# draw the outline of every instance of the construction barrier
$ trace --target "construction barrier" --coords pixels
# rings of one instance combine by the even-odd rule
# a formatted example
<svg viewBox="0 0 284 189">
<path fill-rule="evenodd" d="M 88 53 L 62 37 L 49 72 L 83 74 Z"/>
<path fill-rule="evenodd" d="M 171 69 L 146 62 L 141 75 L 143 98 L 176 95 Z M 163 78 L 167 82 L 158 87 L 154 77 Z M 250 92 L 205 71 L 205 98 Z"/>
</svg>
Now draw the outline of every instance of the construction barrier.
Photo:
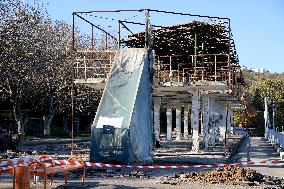
<svg viewBox="0 0 284 189">
<path fill-rule="evenodd" d="M 84 162 L 87 167 L 112 168 L 122 168 L 143 169 L 184 169 L 205 168 L 215 168 L 219 167 L 238 166 L 260 165 L 266 165 L 279 164 L 280 166 L 284 166 L 284 162 L 282 162 L 278 160 L 267 160 L 255 162 L 243 162 L 227 164 L 225 163 L 214 164 L 196 165 L 120 165 L 108 164 L 100 163 L 86 162 L 70 160 L 51 160 L 54 161 L 56 165 L 66 165 L 79 166 L 83 165 Z M 40 159 L 34 158 L 29 158 L 29 159 L 30 160 L 24 161 L 20 159 L 15 160 L 16 163 L 12 166 L 5 166 L 1 165 L 0 170 L 0 172 L 3 171 L 13 168 L 21 166 L 25 166 L 32 162 L 50 160 L 53 158 L 46 158 Z"/>
<path fill-rule="evenodd" d="M 4 171 L 6 171 L 10 169 L 22 166 L 26 166 L 30 163 L 35 162 L 40 162 L 52 159 L 51 157 L 38 158 L 34 156 L 27 156 L 23 157 L 17 158 L 6 160 L 4 160 L 0 162 L 0 173 Z"/>
<path fill-rule="evenodd" d="M 30 187 L 30 171 L 28 166 L 20 166 L 15 168 L 15 187 L 13 188 L 18 189 L 29 189 Z"/>
<path fill-rule="evenodd" d="M 256 165 L 271 164 L 282 163 L 278 160 L 264 160 L 266 161 L 252 162 L 244 162 L 228 164 L 222 164 L 224 163 L 219 164 L 215 164 L 195 165 L 175 165 L 177 166 L 171 165 L 148 165 L 144 166 L 136 165 L 121 165 L 107 164 L 99 163 L 85 162 L 85 164 L 87 167 L 91 167 L 110 168 L 129 168 L 148 169 L 184 169 L 203 168 L 213 168 L 220 167 L 237 166 Z M 67 162 L 59 160 L 55 160 L 56 164 L 64 164 Z M 75 165 L 79 163 L 80 162 L 72 162 L 71 160 L 70 164 Z"/>
</svg>

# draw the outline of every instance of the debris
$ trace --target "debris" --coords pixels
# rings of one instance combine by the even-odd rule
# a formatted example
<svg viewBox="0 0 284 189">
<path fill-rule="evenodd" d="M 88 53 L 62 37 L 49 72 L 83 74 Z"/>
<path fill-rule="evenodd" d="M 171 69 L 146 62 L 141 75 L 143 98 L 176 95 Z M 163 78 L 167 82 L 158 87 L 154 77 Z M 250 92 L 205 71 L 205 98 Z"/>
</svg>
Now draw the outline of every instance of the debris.
<svg viewBox="0 0 284 189">
<path fill-rule="evenodd" d="M 284 180 L 276 177 L 265 176 L 259 173 L 252 169 L 248 169 L 237 167 L 232 166 L 228 167 L 222 168 L 217 168 L 212 171 L 206 172 L 197 173 L 195 172 L 191 173 L 187 173 L 175 174 L 174 176 L 162 177 L 158 178 L 158 183 L 163 184 L 184 184 L 186 183 L 197 182 L 215 184 L 227 184 L 236 185 L 253 186 L 262 184 L 265 185 L 275 185 L 283 187 L 284 185 Z"/>
</svg>

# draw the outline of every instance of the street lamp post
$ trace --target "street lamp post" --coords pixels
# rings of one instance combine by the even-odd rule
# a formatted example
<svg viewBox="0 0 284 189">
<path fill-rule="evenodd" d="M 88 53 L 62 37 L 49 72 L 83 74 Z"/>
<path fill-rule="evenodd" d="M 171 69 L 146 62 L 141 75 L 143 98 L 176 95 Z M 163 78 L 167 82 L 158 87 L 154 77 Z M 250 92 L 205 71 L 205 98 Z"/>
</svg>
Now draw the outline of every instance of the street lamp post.
<svg viewBox="0 0 284 189">
<path fill-rule="evenodd" d="M 275 130 L 275 112 L 276 106 L 274 102 L 272 102 L 273 118 L 272 122 L 273 121 L 272 125 L 273 123 L 273 130 Z"/>
</svg>

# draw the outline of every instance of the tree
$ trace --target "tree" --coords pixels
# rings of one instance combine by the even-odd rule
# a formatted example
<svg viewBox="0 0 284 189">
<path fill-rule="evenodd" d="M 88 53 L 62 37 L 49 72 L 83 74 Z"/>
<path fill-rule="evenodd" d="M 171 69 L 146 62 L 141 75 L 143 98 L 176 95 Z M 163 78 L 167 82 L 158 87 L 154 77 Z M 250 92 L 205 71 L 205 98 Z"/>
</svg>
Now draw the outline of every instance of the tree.
<svg viewBox="0 0 284 189">
<path fill-rule="evenodd" d="M 52 22 L 44 9 L 39 3 L 32 4 L 25 4 L 17 0 L 4 0 L 0 2 L 0 21 L 1 25 L 0 30 L 0 89 L 1 101 L 9 101 L 13 109 L 18 132 L 24 134 L 28 118 L 27 114 L 23 114 L 23 110 L 28 109 L 32 112 L 37 112 L 44 118 L 44 134 L 49 136 L 52 121 L 56 114 L 61 114 L 65 116 L 70 116 L 71 112 L 71 105 L 72 65 L 76 59 L 72 48 L 72 29 L 70 25 L 62 21 L 58 21 Z M 100 97 L 100 92 L 83 86 L 75 86 L 76 95 L 75 106 L 75 114 L 89 115 L 94 113 Z M 76 28 L 76 37 L 77 47 L 87 48 L 91 45 L 86 41 L 87 37 L 82 35 Z M 96 43 L 96 49 L 103 49 L 103 44 Z M 96 56 L 104 56 L 103 53 L 98 52 Z"/>
<path fill-rule="evenodd" d="M 0 88 L 2 96 L 10 101 L 13 107 L 14 117 L 18 128 L 18 132 L 24 134 L 25 132 L 24 128 L 27 122 L 27 117 L 22 113 L 21 108 L 25 103 L 28 103 L 29 97 L 34 92 L 33 88 L 36 84 L 36 70 L 34 68 L 35 64 L 39 63 L 39 59 L 35 58 L 35 54 L 39 53 L 38 48 L 41 44 L 41 37 L 39 33 L 45 31 L 42 22 L 43 15 L 40 10 L 23 4 L 19 1 L 13 0 L 2 0 L 0 6 L 4 8 L 4 13 L 6 14 L 1 15 L 1 25 L 0 36 L 2 47 L 0 55 L 0 63 L 1 61 L 0 69 L 1 73 L 0 80 Z"/>
<path fill-rule="evenodd" d="M 245 94 L 242 99 L 244 104 L 246 105 L 246 109 L 242 112 L 240 111 L 235 113 L 234 120 L 235 124 L 245 125 L 248 127 L 253 127 L 257 129 L 259 135 L 264 134 L 264 120 L 263 116 L 264 106 L 264 97 L 268 97 L 269 103 L 270 117 L 272 117 L 272 109 L 271 105 L 273 102 L 277 104 L 278 108 L 276 110 L 276 127 L 280 128 L 284 123 L 283 117 L 284 103 L 284 90 L 283 92 L 284 85 L 284 81 L 283 74 L 257 74 L 253 72 L 245 71 L 244 73 L 246 83 L 246 87 Z"/>
</svg>

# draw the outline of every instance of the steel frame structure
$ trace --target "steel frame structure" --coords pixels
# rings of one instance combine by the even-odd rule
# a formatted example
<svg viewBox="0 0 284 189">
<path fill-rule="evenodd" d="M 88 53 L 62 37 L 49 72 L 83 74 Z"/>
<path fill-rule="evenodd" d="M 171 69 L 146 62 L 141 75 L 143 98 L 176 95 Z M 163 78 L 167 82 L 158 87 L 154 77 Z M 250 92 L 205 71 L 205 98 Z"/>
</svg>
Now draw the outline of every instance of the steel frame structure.
<svg viewBox="0 0 284 189">
<path fill-rule="evenodd" d="M 205 80 L 222 81 L 223 79 L 218 79 L 219 76 L 217 74 L 218 71 L 216 67 L 220 63 L 224 63 L 224 61 L 220 62 L 217 61 L 217 57 L 222 56 L 227 57 L 227 71 L 224 70 L 226 80 L 229 87 L 232 88 L 234 84 L 232 72 L 238 67 L 238 56 L 236 52 L 235 44 L 232 38 L 231 27 L 231 23 L 230 18 L 217 17 L 194 14 L 190 14 L 177 12 L 165 11 L 150 9 L 135 9 L 131 10 L 96 10 L 90 11 L 72 12 L 73 19 L 72 34 L 72 47 L 75 53 L 89 53 L 91 54 L 96 52 L 94 41 L 94 29 L 97 29 L 105 34 L 105 49 L 101 52 L 105 53 L 105 59 L 98 59 L 97 57 L 89 56 L 84 56 L 72 63 L 72 87 L 71 91 L 72 101 L 72 139 L 73 137 L 73 131 L 74 109 L 74 83 L 75 77 L 78 77 L 80 72 L 79 69 L 84 69 L 83 74 L 85 79 L 90 76 L 87 72 L 88 69 L 96 70 L 98 68 L 104 69 L 107 66 L 102 66 L 94 67 L 88 63 L 92 61 L 97 61 L 101 63 L 106 63 L 111 64 L 111 59 L 108 55 L 114 52 L 108 49 L 108 38 L 112 38 L 117 44 L 117 48 L 120 48 L 122 43 L 121 34 L 122 29 L 125 29 L 134 36 L 134 33 L 129 28 L 127 24 L 133 24 L 138 25 L 145 26 L 145 47 L 152 49 L 149 41 L 152 37 L 150 32 L 152 31 L 150 27 L 163 28 L 166 26 L 153 25 L 149 25 L 151 24 L 146 22 L 149 21 L 149 15 L 151 12 L 177 15 L 201 18 L 216 19 L 228 24 L 227 28 L 227 38 L 228 48 L 226 54 L 199 54 L 195 53 L 187 56 L 191 57 L 192 61 L 190 63 L 195 65 L 194 67 L 193 80 L 197 78 L 197 64 L 201 63 L 210 65 L 214 65 L 214 72 L 210 74 L 211 80 L 201 75 L 204 74 L 203 72 L 200 76 L 202 80 L 207 79 Z M 83 14 L 100 13 L 122 13 L 125 12 L 130 12 L 145 13 L 145 23 L 142 23 L 123 20 L 117 20 L 118 27 L 117 37 L 113 36 L 109 31 L 107 31 L 95 23 L 85 18 L 84 18 Z M 75 29 L 76 23 L 76 19 L 79 19 L 91 25 L 91 38 L 91 49 L 83 50 L 77 48 L 76 44 Z M 178 81 L 189 82 L 191 77 L 192 76 L 185 77 L 186 69 L 181 74 L 178 68 L 177 72 L 178 78 L 177 76 Z M 197 63 L 197 58 L 199 57 L 203 58 L 206 56 L 214 56 L 214 61 L 205 62 L 201 62 Z M 169 64 L 171 64 L 172 58 L 176 58 L 178 56 L 168 56 L 169 60 L 170 58 Z M 159 59 L 164 58 L 166 58 L 162 56 L 158 58 L 157 66 L 159 64 Z M 237 63 L 232 64 L 232 60 L 232 56 Z M 158 74 L 160 74 L 160 71 L 165 69 L 160 67 Z M 110 71 L 108 67 L 105 71 L 106 72 Z M 172 68 L 168 69 L 172 72 Z M 106 75 L 106 73 L 102 73 L 102 75 Z M 168 66 L 166 63 L 164 66 Z M 73 144 L 72 146 L 72 152 L 73 150 Z"/>
</svg>

